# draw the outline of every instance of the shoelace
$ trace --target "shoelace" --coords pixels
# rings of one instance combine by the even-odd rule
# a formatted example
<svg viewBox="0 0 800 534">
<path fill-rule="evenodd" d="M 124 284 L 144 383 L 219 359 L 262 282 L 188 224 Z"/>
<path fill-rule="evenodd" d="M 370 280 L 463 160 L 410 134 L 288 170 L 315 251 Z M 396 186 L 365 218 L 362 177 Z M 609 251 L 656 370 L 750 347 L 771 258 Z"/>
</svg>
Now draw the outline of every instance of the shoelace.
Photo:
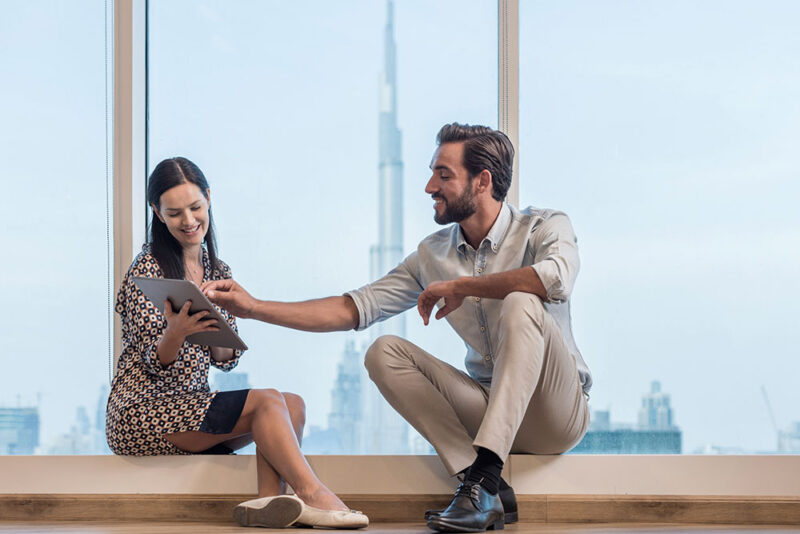
<svg viewBox="0 0 800 534">
<path fill-rule="evenodd" d="M 455 496 L 462 496 L 469 497 L 475 507 L 479 509 L 480 486 L 480 482 L 462 482 L 458 487 L 455 492 Z"/>
</svg>

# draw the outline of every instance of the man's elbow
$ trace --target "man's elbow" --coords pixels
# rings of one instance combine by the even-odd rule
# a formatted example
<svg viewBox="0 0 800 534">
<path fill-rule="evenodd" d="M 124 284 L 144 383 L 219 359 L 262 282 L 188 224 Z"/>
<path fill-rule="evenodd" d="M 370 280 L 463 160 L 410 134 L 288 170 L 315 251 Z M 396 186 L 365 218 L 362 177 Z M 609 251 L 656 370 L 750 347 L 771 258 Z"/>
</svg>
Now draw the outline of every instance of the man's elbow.
<svg viewBox="0 0 800 534">
<path fill-rule="evenodd" d="M 348 295 L 343 295 L 343 304 L 341 318 L 339 324 L 341 330 L 354 330 L 359 326 L 360 318 L 358 309 L 353 299 Z"/>
</svg>

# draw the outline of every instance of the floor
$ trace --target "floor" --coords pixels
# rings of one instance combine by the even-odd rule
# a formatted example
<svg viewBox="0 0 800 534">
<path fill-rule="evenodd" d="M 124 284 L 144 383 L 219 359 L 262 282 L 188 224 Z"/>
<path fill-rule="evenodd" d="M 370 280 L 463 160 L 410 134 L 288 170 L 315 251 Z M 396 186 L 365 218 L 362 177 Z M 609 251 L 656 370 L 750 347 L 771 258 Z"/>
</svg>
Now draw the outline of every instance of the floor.
<svg viewBox="0 0 800 534">
<path fill-rule="evenodd" d="M 130 534 L 134 533 L 161 534 L 185 533 L 200 534 L 220 534 L 253 531 L 228 523 L 211 524 L 207 523 L 147 522 L 8 522 L 0 521 L 0 533 L 11 532 L 29 534 L 41 533 L 72 534 Z M 800 532 L 800 526 L 706 525 L 600 524 L 547 524 L 523 523 L 507 526 L 505 530 L 510 534 L 600 534 L 610 533 L 633 534 L 688 534 L 692 533 L 711 534 L 734 533 L 739 534 L 756 533 L 763 534 L 793 532 Z M 360 532 L 379 532 L 383 534 L 433 534 L 423 524 L 409 523 L 383 523 L 374 525 Z M 301 529 L 271 531 L 301 534 Z M 255 532 L 267 532 L 269 529 L 259 529 Z"/>
</svg>

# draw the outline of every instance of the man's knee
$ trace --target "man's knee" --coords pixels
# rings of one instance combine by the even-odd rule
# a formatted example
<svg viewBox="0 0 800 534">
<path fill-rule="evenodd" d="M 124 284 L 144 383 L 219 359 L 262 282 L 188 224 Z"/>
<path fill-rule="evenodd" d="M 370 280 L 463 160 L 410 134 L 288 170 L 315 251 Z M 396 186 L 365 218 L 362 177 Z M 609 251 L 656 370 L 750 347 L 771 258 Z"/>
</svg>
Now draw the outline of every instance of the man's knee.
<svg viewBox="0 0 800 534">
<path fill-rule="evenodd" d="M 392 335 L 384 335 L 377 338 L 366 351 L 364 364 L 371 378 L 375 381 L 375 377 L 380 376 L 387 368 L 389 363 L 394 357 L 398 353 L 397 349 L 400 343 L 404 341 L 402 338 Z"/>
<path fill-rule="evenodd" d="M 507 327 L 514 328 L 520 326 L 521 322 L 532 320 L 541 326 L 545 309 L 540 297 L 534 294 L 523 292 L 511 292 L 503 300 L 500 316 L 500 320 L 501 324 Z"/>
</svg>

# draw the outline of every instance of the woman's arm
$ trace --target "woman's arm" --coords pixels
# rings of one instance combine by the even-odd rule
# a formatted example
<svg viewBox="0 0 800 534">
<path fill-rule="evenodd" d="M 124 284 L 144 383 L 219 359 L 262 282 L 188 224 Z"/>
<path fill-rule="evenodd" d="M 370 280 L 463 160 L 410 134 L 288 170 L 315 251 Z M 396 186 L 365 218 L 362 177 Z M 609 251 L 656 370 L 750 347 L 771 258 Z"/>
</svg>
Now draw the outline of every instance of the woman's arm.
<svg viewBox="0 0 800 534">
<path fill-rule="evenodd" d="M 200 311 L 190 315 L 189 310 L 192 301 L 187 301 L 177 313 L 173 310 L 171 303 L 167 300 L 164 305 L 164 311 L 167 321 L 167 326 L 157 348 L 157 357 L 162 366 L 168 366 L 176 360 L 180 349 L 187 336 L 197 333 L 219 331 L 216 319 L 206 319 L 209 311 Z"/>
</svg>

